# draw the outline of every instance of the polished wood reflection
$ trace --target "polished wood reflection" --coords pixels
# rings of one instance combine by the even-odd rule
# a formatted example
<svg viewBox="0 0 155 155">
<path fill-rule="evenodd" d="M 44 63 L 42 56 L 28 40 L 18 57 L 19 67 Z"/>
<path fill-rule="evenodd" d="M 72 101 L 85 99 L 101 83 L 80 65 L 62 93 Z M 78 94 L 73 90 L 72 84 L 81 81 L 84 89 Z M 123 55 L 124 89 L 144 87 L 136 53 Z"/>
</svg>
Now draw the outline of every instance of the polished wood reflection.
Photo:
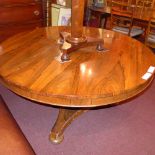
<svg viewBox="0 0 155 155">
<path fill-rule="evenodd" d="M 84 28 L 83 33 L 96 38 L 104 38 L 105 45 L 109 50 L 109 52 L 100 53 L 96 49 L 96 47 L 92 46 L 80 49 L 77 51 L 70 54 L 71 60 L 70 62 L 62 63 L 58 62 L 55 58 L 59 53 L 59 46 L 57 43 L 60 31 L 70 31 L 70 29 L 66 27 L 51 27 L 47 28 L 43 28 L 37 29 L 29 33 L 22 33 L 11 38 L 1 44 L 0 59 L 0 80 L 10 89 L 18 94 L 37 101 L 53 105 L 69 107 L 93 107 L 100 106 L 122 101 L 142 91 L 148 84 L 151 78 L 147 80 L 143 80 L 142 77 L 147 71 L 150 66 L 155 66 L 155 57 L 152 51 L 139 42 L 126 36 L 106 30 L 91 28 Z"/>
<path fill-rule="evenodd" d="M 154 75 L 154 71 L 149 78 L 145 79 L 141 78 L 148 72 L 150 66 L 155 67 L 155 56 L 149 48 L 136 40 L 122 34 L 106 30 L 93 28 L 83 28 L 83 32 L 86 36 L 105 40 L 104 41 L 104 47 L 110 50 L 106 52 L 99 52 L 93 44 L 75 51 L 70 54 L 71 61 L 63 63 L 60 63 L 56 58 L 60 53 L 58 41 L 60 32 L 71 32 L 70 27 L 49 27 L 45 28 L 39 28 L 29 33 L 25 32 L 17 35 L 7 40 L 0 45 L 0 82 L 17 94 L 32 100 L 46 104 L 58 106 L 60 108 L 58 118 L 50 134 L 50 140 L 55 143 L 60 143 L 63 139 L 63 133 L 66 127 L 77 117 L 85 112 L 89 108 L 119 103 L 138 94 L 147 88 L 153 79 Z"/>
</svg>

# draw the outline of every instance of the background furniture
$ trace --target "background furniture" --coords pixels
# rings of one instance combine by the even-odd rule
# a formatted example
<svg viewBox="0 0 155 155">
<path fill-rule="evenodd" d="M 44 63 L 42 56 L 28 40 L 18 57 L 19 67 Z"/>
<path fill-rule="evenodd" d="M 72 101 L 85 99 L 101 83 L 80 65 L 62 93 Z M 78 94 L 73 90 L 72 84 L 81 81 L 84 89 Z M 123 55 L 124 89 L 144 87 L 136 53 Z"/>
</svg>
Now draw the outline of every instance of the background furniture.
<svg viewBox="0 0 155 155">
<path fill-rule="evenodd" d="M 16 154 L 25 155 L 35 155 L 35 154 L 32 148 L 22 132 L 12 115 L 9 110 L 1 96 L 0 97 L 0 154 L 3 155 L 18 155 Z"/>
<path fill-rule="evenodd" d="M 128 35 L 132 37 L 135 37 L 140 35 L 143 34 L 143 30 L 139 27 L 134 27 L 133 22 L 134 8 L 131 6 L 130 1 L 125 2 L 121 3 L 123 2 L 117 2 L 119 1 L 112 0 L 111 5 L 111 29 L 114 31 L 122 33 Z"/>
<path fill-rule="evenodd" d="M 46 26 L 50 26 L 52 25 L 51 20 L 51 3 L 56 4 L 56 0 L 13 0 L 15 1 L 9 0 L 2 0 L 4 1 L 0 1 L 0 42 L 4 40 L 13 35 L 23 31 L 28 31 L 34 29 L 38 27 Z M 71 0 L 67 0 L 67 5 L 69 5 Z"/>
<path fill-rule="evenodd" d="M 149 13 L 151 12 L 147 10 L 153 10 L 154 6 L 154 0 L 136 0 L 135 6 L 140 9 L 139 10 L 137 13 L 139 14 L 143 14 L 145 11 L 148 17 L 147 21 L 149 21 L 149 19 L 150 19 L 152 15 Z M 134 23 L 137 25 L 141 27 L 144 31 L 144 32 L 146 36 L 146 30 L 148 26 L 148 22 L 143 21 L 143 22 L 139 20 L 138 20 Z"/>
<path fill-rule="evenodd" d="M 15 1 L 10 0 L 6 1 L 1 1 L 0 4 L 0 34 L 1 38 L 0 39 L 2 40 L 12 35 L 22 31 L 29 30 L 34 29 L 32 28 L 39 27 L 45 25 L 44 17 L 43 12 L 43 1 L 39 0 L 19 0 Z"/>
<path fill-rule="evenodd" d="M 146 7 L 150 7 L 150 8 L 154 7 L 154 0 L 135 0 L 136 2 L 136 6 L 140 7 L 144 7 L 142 8 Z"/>
<path fill-rule="evenodd" d="M 31 30 L 37 27 L 40 27 L 48 25 L 46 24 L 48 19 L 48 9 L 49 1 L 47 0 L 7 0 L 3 0 L 1 1 L 0 2 L 0 41 L 2 41 L 7 38 L 15 34 L 20 32 L 25 31 Z M 50 0 L 50 2 L 54 2 L 54 0 Z"/>
<path fill-rule="evenodd" d="M 91 5 L 87 6 L 87 12 L 86 21 L 85 19 L 86 26 L 90 26 L 97 27 L 106 28 L 108 18 L 110 17 L 110 7 L 97 8 Z M 91 22 L 94 21 L 93 23 Z"/>
<path fill-rule="evenodd" d="M 149 23 L 148 28 L 146 33 L 145 42 L 146 45 L 152 48 L 155 48 L 155 18 L 153 17 L 151 17 Z"/>
<path fill-rule="evenodd" d="M 134 8 L 133 19 L 133 24 L 134 26 L 138 26 L 144 28 L 145 30 L 148 26 L 148 22 L 153 12 L 154 13 L 155 13 L 153 9 L 154 8 L 146 7 L 136 7 L 135 1 L 133 2 L 132 3 L 132 7 Z M 102 8 L 97 8 L 92 6 L 88 6 L 89 14 L 87 22 L 87 25 L 90 25 L 90 20 L 92 15 L 97 14 L 97 17 L 100 22 L 99 21 L 98 27 L 106 28 L 105 27 L 107 26 L 102 24 L 102 20 L 108 21 L 107 20 L 107 19 L 110 20 L 108 17 L 110 17 L 111 13 L 111 3 L 108 3 L 108 5 Z"/>
</svg>

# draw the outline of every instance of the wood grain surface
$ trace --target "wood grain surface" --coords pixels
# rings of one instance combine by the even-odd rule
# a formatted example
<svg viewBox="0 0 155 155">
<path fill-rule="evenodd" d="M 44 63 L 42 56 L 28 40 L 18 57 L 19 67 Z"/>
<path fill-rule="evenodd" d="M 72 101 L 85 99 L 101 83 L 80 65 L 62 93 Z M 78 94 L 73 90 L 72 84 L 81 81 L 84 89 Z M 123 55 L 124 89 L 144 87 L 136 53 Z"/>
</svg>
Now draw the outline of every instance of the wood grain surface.
<svg viewBox="0 0 155 155">
<path fill-rule="evenodd" d="M 59 32 L 64 31 L 71 32 L 70 27 L 50 27 L 46 28 L 40 28 L 28 33 L 22 33 L 12 37 L 0 44 L 0 82 L 17 94 L 32 100 L 47 104 L 68 107 L 93 107 L 117 103 L 132 97 L 143 91 L 150 84 L 154 77 L 154 73 L 152 73 L 151 77 L 145 80 L 141 78 L 148 70 L 150 66 L 155 66 L 155 56 L 149 48 L 136 40 L 122 34 L 106 30 L 93 28 L 83 28 L 83 33 L 88 36 L 104 39 L 104 46 L 110 50 L 106 52 L 98 52 L 95 46 L 86 47 L 71 53 L 70 55 L 71 61 L 64 63 L 57 61 L 55 57 L 60 54 L 59 47 L 57 43 L 59 36 Z"/>
</svg>

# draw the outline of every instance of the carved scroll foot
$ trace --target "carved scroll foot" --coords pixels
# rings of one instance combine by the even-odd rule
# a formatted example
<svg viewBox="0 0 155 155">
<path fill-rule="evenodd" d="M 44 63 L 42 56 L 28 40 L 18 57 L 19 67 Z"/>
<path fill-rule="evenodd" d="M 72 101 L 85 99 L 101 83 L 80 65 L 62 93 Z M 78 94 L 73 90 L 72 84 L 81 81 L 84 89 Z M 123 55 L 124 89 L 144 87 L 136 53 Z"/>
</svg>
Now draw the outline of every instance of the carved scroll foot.
<svg viewBox="0 0 155 155">
<path fill-rule="evenodd" d="M 80 110 L 64 109 L 59 109 L 59 112 L 58 117 L 51 131 L 50 136 L 51 137 L 49 137 L 52 142 L 56 144 L 58 144 L 62 142 L 63 140 L 63 136 L 64 138 L 63 134 L 64 130 L 71 124 L 73 120 L 83 113 L 87 111 L 88 110 Z"/>
<path fill-rule="evenodd" d="M 110 51 L 104 47 L 103 48 L 103 43 L 101 42 L 102 43 L 98 43 L 96 48 L 99 52 L 103 52 Z"/>
<path fill-rule="evenodd" d="M 66 61 L 66 62 L 70 60 L 69 54 L 66 53 L 68 52 L 62 52 L 61 60 L 64 62 Z"/>
<path fill-rule="evenodd" d="M 59 144 L 63 141 L 64 137 L 63 133 L 62 135 L 57 134 L 59 133 L 51 132 L 50 134 L 50 138 L 49 136 L 51 142 L 55 144 Z"/>
</svg>

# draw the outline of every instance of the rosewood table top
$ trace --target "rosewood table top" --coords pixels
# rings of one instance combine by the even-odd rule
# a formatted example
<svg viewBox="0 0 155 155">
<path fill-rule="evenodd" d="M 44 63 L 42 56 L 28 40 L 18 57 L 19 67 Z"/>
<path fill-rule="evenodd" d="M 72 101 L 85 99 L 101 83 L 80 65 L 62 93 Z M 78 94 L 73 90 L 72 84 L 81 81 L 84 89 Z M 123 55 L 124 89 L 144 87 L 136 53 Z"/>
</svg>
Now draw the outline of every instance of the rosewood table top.
<svg viewBox="0 0 155 155">
<path fill-rule="evenodd" d="M 68 107 L 94 107 L 117 103 L 132 97 L 143 91 L 150 83 L 153 80 L 154 72 L 147 78 L 143 79 L 143 77 L 148 71 L 151 66 L 155 67 L 155 56 L 151 50 L 141 43 L 136 40 L 124 35 L 114 32 L 108 30 L 92 28 L 83 28 L 83 33 L 90 37 L 103 38 L 104 40 L 104 46 L 110 50 L 108 51 L 98 52 L 94 46 L 82 48 L 70 54 L 71 61 L 62 63 L 57 60 L 58 55 L 60 55 L 58 40 L 60 31 L 64 30 L 70 32 L 70 27 L 49 27 L 45 28 L 38 28 L 31 32 L 25 32 L 12 37 L 0 44 L 0 82 L 17 94 L 32 100 L 52 105 Z"/>
</svg>

